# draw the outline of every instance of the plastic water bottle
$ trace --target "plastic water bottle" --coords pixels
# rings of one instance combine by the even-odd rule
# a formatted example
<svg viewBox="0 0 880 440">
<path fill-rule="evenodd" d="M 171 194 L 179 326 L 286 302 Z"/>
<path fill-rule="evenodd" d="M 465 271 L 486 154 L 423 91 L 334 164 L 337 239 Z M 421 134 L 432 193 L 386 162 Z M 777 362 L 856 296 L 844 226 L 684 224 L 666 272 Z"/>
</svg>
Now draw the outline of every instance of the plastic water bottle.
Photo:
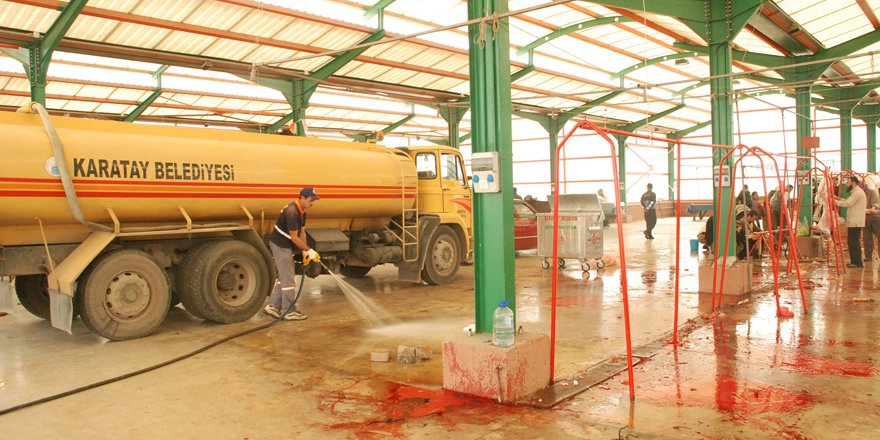
<svg viewBox="0 0 880 440">
<path fill-rule="evenodd" d="M 492 340 L 493 345 L 503 347 L 509 347 L 514 345 L 514 313 L 508 306 L 508 301 L 501 301 L 494 312 Z"/>
</svg>

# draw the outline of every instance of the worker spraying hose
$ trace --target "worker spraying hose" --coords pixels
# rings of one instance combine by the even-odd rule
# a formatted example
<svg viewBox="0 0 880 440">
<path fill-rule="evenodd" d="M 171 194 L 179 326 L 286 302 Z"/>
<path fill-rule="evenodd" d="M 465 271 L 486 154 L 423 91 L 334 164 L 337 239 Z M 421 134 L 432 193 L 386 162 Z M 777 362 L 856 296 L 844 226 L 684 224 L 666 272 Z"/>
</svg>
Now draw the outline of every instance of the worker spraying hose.
<svg viewBox="0 0 880 440">
<path fill-rule="evenodd" d="M 306 212 L 320 198 L 312 187 L 307 187 L 300 190 L 299 198 L 282 209 L 270 238 L 270 247 L 275 261 L 278 274 L 274 289 L 263 312 L 274 318 L 291 321 L 308 319 L 296 306 L 300 295 L 296 288 L 293 250 L 302 251 L 302 263 L 303 281 L 305 273 L 314 273 L 314 277 L 323 270 L 330 274 L 357 311 L 372 328 L 395 319 L 357 289 L 346 282 L 337 274 L 333 273 L 321 260 L 320 255 L 307 244 L 305 230 Z"/>
<path fill-rule="evenodd" d="M 263 312 L 277 319 L 283 317 L 284 320 L 305 320 L 307 316 L 299 311 L 296 306 L 297 297 L 296 293 L 295 272 L 293 264 L 293 251 L 298 250 L 303 253 L 304 267 L 312 261 L 320 261 L 320 255 L 307 245 L 305 228 L 306 220 L 306 212 L 320 198 L 312 187 L 306 187 L 301 190 L 298 199 L 285 206 L 280 213 L 270 237 L 270 247 L 277 269 L 278 277 L 268 303 Z"/>
</svg>

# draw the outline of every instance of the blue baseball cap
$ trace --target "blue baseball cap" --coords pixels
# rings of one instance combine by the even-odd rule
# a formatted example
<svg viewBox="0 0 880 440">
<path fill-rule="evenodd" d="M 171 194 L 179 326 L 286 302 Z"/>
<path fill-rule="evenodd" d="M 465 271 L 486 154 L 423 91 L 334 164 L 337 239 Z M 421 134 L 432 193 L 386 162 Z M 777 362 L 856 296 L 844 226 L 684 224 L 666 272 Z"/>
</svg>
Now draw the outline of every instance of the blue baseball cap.
<svg viewBox="0 0 880 440">
<path fill-rule="evenodd" d="M 305 198 L 310 198 L 314 200 L 320 200 L 320 198 L 312 187 L 305 187 L 299 192 L 300 197 Z"/>
</svg>

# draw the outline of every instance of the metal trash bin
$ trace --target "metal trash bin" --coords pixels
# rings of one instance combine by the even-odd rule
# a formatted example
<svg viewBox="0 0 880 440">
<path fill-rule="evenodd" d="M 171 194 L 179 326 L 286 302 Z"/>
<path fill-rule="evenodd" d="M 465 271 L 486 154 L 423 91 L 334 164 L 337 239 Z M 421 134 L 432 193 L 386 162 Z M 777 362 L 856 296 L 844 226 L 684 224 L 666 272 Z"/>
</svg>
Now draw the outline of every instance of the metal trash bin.
<svg viewBox="0 0 880 440">
<path fill-rule="evenodd" d="M 587 271 L 594 267 L 600 269 L 604 267 L 604 241 L 603 222 L 605 218 L 601 204 L 596 194 L 566 194 L 560 195 L 559 206 L 559 240 L 557 265 L 561 268 L 565 266 L 565 259 L 577 259 L 581 264 L 583 270 Z M 537 215 L 538 225 L 538 256 L 542 258 L 542 267 L 548 270 L 553 254 L 553 213 L 542 213 Z"/>
</svg>

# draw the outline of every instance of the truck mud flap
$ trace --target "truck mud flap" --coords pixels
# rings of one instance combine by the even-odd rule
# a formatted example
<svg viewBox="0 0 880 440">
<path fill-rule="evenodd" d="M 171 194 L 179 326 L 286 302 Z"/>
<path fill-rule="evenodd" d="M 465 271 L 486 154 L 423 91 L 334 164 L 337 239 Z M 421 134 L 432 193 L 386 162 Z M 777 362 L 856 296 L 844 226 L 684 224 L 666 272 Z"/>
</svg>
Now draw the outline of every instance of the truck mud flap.
<svg viewBox="0 0 880 440">
<path fill-rule="evenodd" d="M 0 312 L 15 314 L 14 306 L 13 291 L 9 277 L 0 277 Z"/>
<path fill-rule="evenodd" d="M 110 243 L 116 238 L 116 234 L 109 232 L 97 231 L 92 233 L 79 246 L 50 273 L 48 278 L 50 299 L 50 313 L 52 326 L 72 334 L 71 328 L 73 316 L 73 299 L 77 279 L 86 268 L 106 247 Z"/>
<path fill-rule="evenodd" d="M 419 283 L 421 282 L 421 271 L 424 265 L 427 247 L 431 240 L 430 239 L 439 226 L 439 218 L 431 216 L 421 216 L 419 219 L 419 235 L 420 239 L 419 248 L 419 257 L 416 261 L 410 262 L 401 262 L 398 266 L 398 280 Z"/>
</svg>

